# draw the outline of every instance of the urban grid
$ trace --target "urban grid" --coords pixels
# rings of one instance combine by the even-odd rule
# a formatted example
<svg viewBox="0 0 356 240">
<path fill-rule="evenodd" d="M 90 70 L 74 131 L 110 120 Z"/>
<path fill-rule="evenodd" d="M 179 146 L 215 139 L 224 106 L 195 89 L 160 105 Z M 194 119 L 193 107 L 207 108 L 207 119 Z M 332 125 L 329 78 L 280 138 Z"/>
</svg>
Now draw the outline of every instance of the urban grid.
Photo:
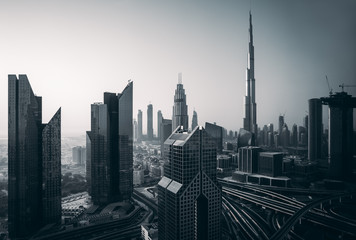
<svg viewBox="0 0 356 240">
<path fill-rule="evenodd" d="M 178 73 L 176 88 L 167 90 L 172 93 L 172 99 L 164 99 L 164 103 L 172 106 L 172 115 L 165 117 L 160 109 L 155 115 L 154 105 L 147 102 L 147 111 L 142 107 L 137 112 L 133 110 L 135 80 L 128 80 L 125 88 L 120 92 L 104 92 L 102 102 L 90 102 L 90 127 L 81 141 L 69 144 L 63 141 L 61 123 L 61 106 L 47 124 L 42 121 L 42 97 L 35 94 L 36 90 L 31 87 L 31 76 L 24 74 L 8 74 L 8 115 L 7 164 L 1 158 L 0 167 L 7 167 L 6 180 L 0 180 L 8 187 L 0 192 L 0 206 L 5 212 L 0 218 L 0 239 L 62 240 L 71 239 L 189 240 L 292 239 L 356 239 L 356 135 L 353 110 L 356 106 L 356 97 L 346 92 L 351 85 L 341 85 L 341 91 L 331 91 L 325 96 L 303 100 L 307 109 L 302 126 L 288 126 L 285 120 L 285 114 L 276 115 L 278 126 L 271 124 L 258 125 L 258 105 L 256 94 L 260 80 L 255 78 L 255 56 L 253 18 L 251 10 L 248 16 L 247 66 L 246 71 L 246 91 L 243 104 L 243 127 L 238 131 L 228 130 L 214 122 L 199 122 L 199 111 L 194 109 L 190 120 L 188 113 L 188 101 L 182 73 Z M 328 110 L 328 129 L 323 126 L 323 108 Z M 147 121 L 145 135 L 143 129 L 144 117 Z M 70 160 L 63 163 L 64 156 Z M 158 121 L 155 127 L 153 117 Z"/>
</svg>

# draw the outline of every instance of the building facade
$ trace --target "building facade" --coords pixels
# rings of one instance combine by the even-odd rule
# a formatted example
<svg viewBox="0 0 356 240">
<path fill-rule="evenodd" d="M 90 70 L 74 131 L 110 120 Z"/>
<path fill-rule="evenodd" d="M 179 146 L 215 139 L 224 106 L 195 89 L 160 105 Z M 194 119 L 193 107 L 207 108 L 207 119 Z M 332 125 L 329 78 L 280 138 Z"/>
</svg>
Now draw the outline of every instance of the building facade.
<svg viewBox="0 0 356 240">
<path fill-rule="evenodd" d="M 8 223 L 9 235 L 11 239 L 15 239 L 28 238 L 41 227 L 49 223 L 60 223 L 61 217 L 61 170 L 60 166 L 61 162 L 61 110 L 59 109 L 48 124 L 42 124 L 42 98 L 34 95 L 31 87 L 26 75 L 9 75 L 8 78 Z"/>
<path fill-rule="evenodd" d="M 162 118 L 163 120 L 162 112 L 159 110 L 157 113 L 157 138 L 160 142 L 161 136 L 161 128 Z"/>
<path fill-rule="evenodd" d="M 168 161 L 164 169 L 164 176 L 158 184 L 158 208 L 159 234 L 158 236 L 160 240 L 174 240 L 178 239 L 182 240 L 201 239 L 220 240 L 221 230 L 221 190 L 216 178 L 216 150 L 214 142 L 203 128 L 200 127 L 189 133 L 179 128 L 165 141 L 165 156 Z"/>
</svg>

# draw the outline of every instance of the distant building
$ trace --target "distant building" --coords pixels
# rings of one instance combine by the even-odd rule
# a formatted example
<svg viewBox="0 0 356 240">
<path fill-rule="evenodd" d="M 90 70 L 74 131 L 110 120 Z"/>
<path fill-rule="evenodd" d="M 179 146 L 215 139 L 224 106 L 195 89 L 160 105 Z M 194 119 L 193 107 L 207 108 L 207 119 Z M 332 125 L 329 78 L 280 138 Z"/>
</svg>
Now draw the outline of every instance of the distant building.
<svg viewBox="0 0 356 240">
<path fill-rule="evenodd" d="M 279 117 L 278 133 L 280 135 L 281 135 L 283 126 L 284 126 L 284 115 L 282 116 L 281 114 Z"/>
<path fill-rule="evenodd" d="M 91 131 L 87 133 L 87 147 L 91 154 L 86 154 L 90 159 L 90 172 L 86 172 L 91 175 L 86 179 L 89 179 L 91 184 L 90 189 L 92 200 L 95 204 L 100 205 L 115 201 L 130 200 L 133 189 L 133 140 L 132 101 L 133 83 L 129 82 L 123 92 L 118 94 L 112 93 L 104 93 L 104 104 L 98 103 L 91 105 Z"/>
<path fill-rule="evenodd" d="M 218 240 L 221 238 L 221 189 L 217 182 L 216 173 L 216 148 L 214 142 L 206 131 L 201 127 L 189 133 L 178 128 L 165 142 L 165 156 L 168 156 L 168 163 L 164 168 L 164 176 L 158 184 L 158 214 L 159 240 L 188 240 L 195 239 Z"/>
<path fill-rule="evenodd" d="M 141 142 L 142 140 L 142 128 L 143 130 L 142 125 L 142 111 L 140 110 L 138 110 L 137 120 L 138 122 L 138 134 L 137 139 L 138 137 L 138 142 Z"/>
<path fill-rule="evenodd" d="M 161 125 L 163 117 L 161 112 L 160 109 L 157 113 L 157 138 L 160 142 L 161 136 Z"/>
<path fill-rule="evenodd" d="M 47 124 L 42 124 L 42 98 L 39 96 L 35 96 L 26 75 L 19 75 L 18 79 L 16 75 L 9 75 L 8 78 L 8 228 L 10 239 L 27 239 L 40 228 L 47 224 L 55 223 L 60 225 L 61 219 L 61 109 L 58 110 Z"/>
<path fill-rule="evenodd" d="M 133 137 L 133 141 L 136 142 L 138 141 L 138 124 L 135 118 L 133 121 L 133 130 L 134 132 Z"/>
<path fill-rule="evenodd" d="M 182 75 L 180 72 L 178 75 L 178 82 L 174 97 L 174 102 L 172 118 L 172 133 L 178 126 L 182 126 L 187 130 L 188 128 L 188 107 L 186 103 L 186 96 L 185 91 L 183 87 L 182 80 Z"/>
<path fill-rule="evenodd" d="M 194 130 L 194 128 L 198 126 L 198 118 L 197 113 L 194 109 L 193 113 L 192 122 L 192 130 Z"/>
<path fill-rule="evenodd" d="M 161 127 L 161 136 L 160 140 L 161 146 L 161 154 L 163 157 L 164 147 L 164 143 L 169 136 L 171 135 L 172 131 L 172 120 L 163 118 L 161 124 L 160 129 Z"/>
<path fill-rule="evenodd" d="M 258 171 L 258 158 L 259 154 L 262 150 L 261 148 L 252 146 L 247 146 L 249 147 L 242 147 L 238 149 L 239 158 L 238 159 L 238 168 L 240 172 L 251 173 L 257 173 Z"/>
<path fill-rule="evenodd" d="M 259 174 L 268 176 L 273 177 L 281 176 L 283 174 L 282 173 L 283 153 L 267 152 L 261 152 L 260 154 L 259 152 L 258 167 L 258 172 Z"/>
<path fill-rule="evenodd" d="M 80 165 L 85 165 L 86 161 L 86 149 L 85 147 L 77 146 L 72 148 L 72 153 L 73 163 Z"/>
<path fill-rule="evenodd" d="M 152 104 L 149 104 L 147 107 L 147 140 L 152 141 L 153 139 L 153 108 Z"/>
<path fill-rule="evenodd" d="M 280 135 L 280 145 L 284 147 L 284 148 L 289 146 L 290 144 L 290 132 L 286 123 L 284 123 L 281 134 Z"/>
<path fill-rule="evenodd" d="M 291 146 L 296 147 L 298 146 L 298 131 L 297 126 L 295 123 L 292 128 L 291 141 Z"/>
<path fill-rule="evenodd" d="M 322 132 L 322 107 L 321 100 L 315 98 L 308 101 L 309 105 L 308 131 L 308 159 L 312 161 L 316 160 L 321 158 Z"/>
<path fill-rule="evenodd" d="M 223 129 L 222 127 L 215 124 L 213 124 L 206 122 L 205 125 L 205 131 L 209 134 L 215 142 L 217 150 L 217 153 L 221 153 L 223 149 Z"/>
</svg>

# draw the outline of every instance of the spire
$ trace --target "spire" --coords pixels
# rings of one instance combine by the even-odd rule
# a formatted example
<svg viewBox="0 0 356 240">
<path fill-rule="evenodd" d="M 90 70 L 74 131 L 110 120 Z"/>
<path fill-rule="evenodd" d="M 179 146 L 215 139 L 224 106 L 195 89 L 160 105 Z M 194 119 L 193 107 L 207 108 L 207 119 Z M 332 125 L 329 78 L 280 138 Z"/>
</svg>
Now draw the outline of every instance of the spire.
<svg viewBox="0 0 356 240">
<path fill-rule="evenodd" d="M 182 84 L 182 73 L 180 73 L 182 72 L 178 73 L 178 84 Z"/>
<path fill-rule="evenodd" d="M 253 29 L 252 22 L 252 18 L 251 9 L 249 12 L 249 41 L 252 46 L 253 44 Z"/>
</svg>

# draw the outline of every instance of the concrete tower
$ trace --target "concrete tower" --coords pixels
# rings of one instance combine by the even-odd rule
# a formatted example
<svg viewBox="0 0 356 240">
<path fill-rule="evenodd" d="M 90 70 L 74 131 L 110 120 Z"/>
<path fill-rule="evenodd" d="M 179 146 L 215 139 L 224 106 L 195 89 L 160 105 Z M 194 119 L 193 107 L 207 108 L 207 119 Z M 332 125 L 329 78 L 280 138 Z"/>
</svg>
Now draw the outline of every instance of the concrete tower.
<svg viewBox="0 0 356 240">
<path fill-rule="evenodd" d="M 147 140 L 152 141 L 153 139 L 153 108 L 152 104 L 149 104 L 147 107 Z"/>
<path fill-rule="evenodd" d="M 183 87 L 182 80 L 182 73 L 178 73 L 178 80 L 177 89 L 175 90 L 174 101 L 173 111 L 172 120 L 172 131 L 173 131 L 179 126 L 183 126 L 185 130 L 188 130 L 188 116 L 187 111 L 188 113 L 188 108 L 186 102 L 186 96 L 185 91 Z"/>
<path fill-rule="evenodd" d="M 246 72 L 246 95 L 244 100 L 245 104 L 245 116 L 243 120 L 243 123 L 244 129 L 253 133 L 257 136 L 257 123 L 256 108 L 257 108 L 255 100 L 255 91 L 254 56 L 253 36 L 252 21 L 252 16 L 250 11 L 249 20 L 249 43 L 248 62 L 248 66 Z"/>
</svg>

